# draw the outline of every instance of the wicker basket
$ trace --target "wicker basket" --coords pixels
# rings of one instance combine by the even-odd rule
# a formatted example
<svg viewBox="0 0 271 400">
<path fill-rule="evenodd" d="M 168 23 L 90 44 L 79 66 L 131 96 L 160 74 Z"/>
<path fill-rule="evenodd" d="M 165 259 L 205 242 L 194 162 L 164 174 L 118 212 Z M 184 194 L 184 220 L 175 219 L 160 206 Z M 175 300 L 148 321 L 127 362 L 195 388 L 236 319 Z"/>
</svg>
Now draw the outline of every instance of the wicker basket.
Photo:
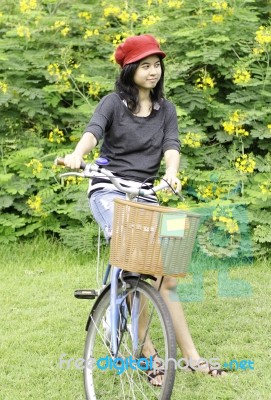
<svg viewBox="0 0 271 400">
<path fill-rule="evenodd" d="M 161 276 L 165 275 L 176 276 L 185 276 L 189 266 L 199 224 L 200 217 L 197 214 L 186 212 L 173 208 L 151 205 L 118 199 L 114 199 L 114 215 L 113 232 L 110 247 L 110 263 L 113 265 L 128 271 Z"/>
</svg>

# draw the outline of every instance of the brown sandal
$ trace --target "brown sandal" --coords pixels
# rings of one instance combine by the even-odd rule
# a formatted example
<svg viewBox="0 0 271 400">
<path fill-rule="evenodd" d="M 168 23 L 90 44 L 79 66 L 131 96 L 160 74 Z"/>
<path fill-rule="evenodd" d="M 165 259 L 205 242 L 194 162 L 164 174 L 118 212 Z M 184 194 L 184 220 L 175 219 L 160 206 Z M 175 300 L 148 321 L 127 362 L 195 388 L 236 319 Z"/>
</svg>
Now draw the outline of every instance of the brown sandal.
<svg viewBox="0 0 271 400">
<path fill-rule="evenodd" d="M 154 369 L 150 369 L 146 371 L 148 382 L 152 385 L 156 387 L 161 387 L 163 383 L 162 380 L 159 382 L 156 381 L 156 377 L 160 376 L 164 376 L 165 372 L 164 368 L 162 368 L 162 363 L 158 361 L 156 361 L 155 360 L 156 357 L 159 358 L 159 356 L 157 352 L 152 356 L 152 362 L 154 362 L 155 361 L 155 367 Z M 143 358 L 146 358 L 144 356 L 143 354 Z"/>
<path fill-rule="evenodd" d="M 203 362 L 199 364 L 199 366 L 203 366 L 204 365 L 208 366 L 208 370 L 207 374 L 213 377 L 219 376 L 223 375 L 223 372 L 228 372 L 225 369 L 213 368 L 208 365 L 208 363 L 204 362 Z M 194 368 L 190 366 L 188 366 L 187 369 L 187 371 L 192 372 L 194 373 L 199 371 L 200 370 L 202 369 L 198 368 Z M 216 371 L 216 374 L 213 374 L 214 371 Z"/>
</svg>

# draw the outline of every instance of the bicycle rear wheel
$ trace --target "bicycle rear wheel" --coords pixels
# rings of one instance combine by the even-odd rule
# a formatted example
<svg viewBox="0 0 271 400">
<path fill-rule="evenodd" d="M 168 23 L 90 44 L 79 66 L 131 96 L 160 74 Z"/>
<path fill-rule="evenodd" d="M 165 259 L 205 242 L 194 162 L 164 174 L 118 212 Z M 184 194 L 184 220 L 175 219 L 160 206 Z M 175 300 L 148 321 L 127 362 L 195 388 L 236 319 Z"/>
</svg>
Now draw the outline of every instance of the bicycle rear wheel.
<svg viewBox="0 0 271 400">
<path fill-rule="evenodd" d="M 118 295 L 124 297 L 119 317 L 118 348 L 117 360 L 112 355 L 110 328 L 108 321 L 108 310 L 110 306 L 110 290 L 105 291 L 100 298 L 92 313 L 86 339 L 84 358 L 85 362 L 84 375 L 85 392 L 88 400 L 110 399 L 165 400 L 170 399 L 174 383 L 176 368 L 176 341 L 172 322 L 167 308 L 159 292 L 146 282 L 129 277 L 124 279 L 127 285 L 124 293 L 120 282 L 118 289 Z M 134 298 L 140 296 L 139 323 L 137 352 L 135 355 L 133 339 L 135 328 L 135 319 L 131 318 Z M 155 366 L 158 370 L 165 369 L 162 378 L 162 386 L 156 387 L 149 382 L 148 375 Z M 144 358 L 144 351 L 150 342 L 159 356 L 160 363 L 156 364 L 157 358 Z"/>
</svg>

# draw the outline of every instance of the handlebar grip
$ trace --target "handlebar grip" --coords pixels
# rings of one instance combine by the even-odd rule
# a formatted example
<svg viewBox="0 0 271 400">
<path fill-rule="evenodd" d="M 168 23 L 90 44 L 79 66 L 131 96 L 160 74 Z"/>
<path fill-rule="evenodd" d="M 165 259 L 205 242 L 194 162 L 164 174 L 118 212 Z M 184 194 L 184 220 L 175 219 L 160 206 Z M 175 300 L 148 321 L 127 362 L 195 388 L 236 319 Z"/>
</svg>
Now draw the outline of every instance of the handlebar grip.
<svg viewBox="0 0 271 400">
<path fill-rule="evenodd" d="M 54 162 L 55 165 L 64 166 L 66 166 L 65 161 L 66 160 L 62 157 L 57 157 Z M 80 168 L 81 169 L 85 169 L 86 165 L 87 164 L 83 161 L 81 161 Z"/>
<path fill-rule="evenodd" d="M 64 158 L 60 157 L 57 157 L 54 162 L 55 165 L 64 166 L 65 166 Z"/>
</svg>

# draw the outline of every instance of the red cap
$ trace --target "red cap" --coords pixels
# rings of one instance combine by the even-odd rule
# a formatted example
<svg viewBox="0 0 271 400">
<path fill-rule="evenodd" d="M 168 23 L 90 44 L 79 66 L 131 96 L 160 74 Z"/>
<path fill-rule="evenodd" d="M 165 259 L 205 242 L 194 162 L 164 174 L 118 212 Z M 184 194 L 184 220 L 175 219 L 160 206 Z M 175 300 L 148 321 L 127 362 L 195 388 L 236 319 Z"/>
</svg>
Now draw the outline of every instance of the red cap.
<svg viewBox="0 0 271 400">
<path fill-rule="evenodd" d="M 127 64 L 135 62 L 145 58 L 151 55 L 157 55 L 162 58 L 166 57 L 165 53 L 161 51 L 160 46 L 158 42 L 152 35 L 147 34 L 143 35 L 129 37 L 122 43 L 118 46 L 115 52 L 115 59 L 118 64 L 123 68 Z"/>
</svg>

